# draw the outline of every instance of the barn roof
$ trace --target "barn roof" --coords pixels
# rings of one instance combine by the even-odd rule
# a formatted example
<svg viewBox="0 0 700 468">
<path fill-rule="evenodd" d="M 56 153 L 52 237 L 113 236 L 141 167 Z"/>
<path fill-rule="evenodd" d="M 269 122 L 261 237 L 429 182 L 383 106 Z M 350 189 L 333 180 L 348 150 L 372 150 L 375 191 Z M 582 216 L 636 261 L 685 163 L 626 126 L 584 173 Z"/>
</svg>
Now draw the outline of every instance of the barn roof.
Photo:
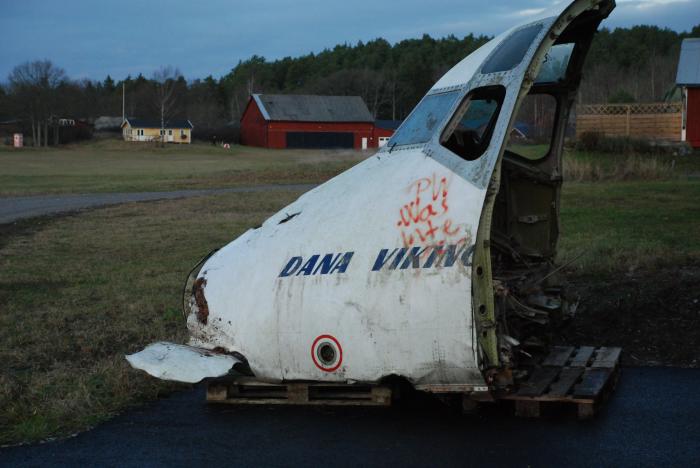
<svg viewBox="0 0 700 468">
<path fill-rule="evenodd" d="M 681 85 L 700 86 L 700 38 L 687 38 L 682 41 L 681 50 L 676 79 L 676 84 Z"/>
<path fill-rule="evenodd" d="M 131 127 L 140 128 L 161 128 L 161 121 L 157 119 L 126 118 L 124 122 L 128 122 Z M 187 119 L 170 119 L 165 122 L 164 128 L 169 129 L 193 128 L 193 124 Z"/>
<path fill-rule="evenodd" d="M 324 122 L 373 122 L 374 120 L 362 98 L 358 96 L 339 96 L 255 94 L 252 96 L 266 120 L 279 121 Z"/>
</svg>

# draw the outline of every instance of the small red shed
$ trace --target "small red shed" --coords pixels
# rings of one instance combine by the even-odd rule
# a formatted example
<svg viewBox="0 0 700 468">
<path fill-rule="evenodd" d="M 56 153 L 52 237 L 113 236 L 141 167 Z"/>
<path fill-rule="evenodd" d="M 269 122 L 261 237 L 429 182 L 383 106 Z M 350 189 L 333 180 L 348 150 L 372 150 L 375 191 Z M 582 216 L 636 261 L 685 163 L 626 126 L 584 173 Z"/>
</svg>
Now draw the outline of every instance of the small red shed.
<svg viewBox="0 0 700 468">
<path fill-rule="evenodd" d="M 682 141 L 686 141 L 694 148 L 700 148 L 700 38 L 689 38 L 683 40 L 677 73 L 676 84 L 682 88 L 683 104 L 682 127 Z"/>
<path fill-rule="evenodd" d="M 344 148 L 365 149 L 377 146 L 378 142 L 374 135 L 374 120 L 362 98 L 358 96 L 281 95 L 261 94 L 252 94 L 241 119 L 241 141 L 243 145 L 273 148 Z"/>
</svg>

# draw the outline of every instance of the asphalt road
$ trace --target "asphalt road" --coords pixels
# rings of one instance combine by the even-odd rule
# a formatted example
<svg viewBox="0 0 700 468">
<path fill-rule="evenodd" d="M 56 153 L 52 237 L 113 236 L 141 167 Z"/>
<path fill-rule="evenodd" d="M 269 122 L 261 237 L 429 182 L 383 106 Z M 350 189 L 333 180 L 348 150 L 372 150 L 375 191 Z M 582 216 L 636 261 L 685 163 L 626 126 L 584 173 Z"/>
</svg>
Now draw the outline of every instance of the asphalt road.
<svg viewBox="0 0 700 468">
<path fill-rule="evenodd" d="M 152 192 L 106 193 L 43 196 L 5 197 L 0 198 L 0 224 L 13 222 L 19 219 L 48 215 L 128 202 L 147 201 L 163 199 L 171 199 L 225 193 L 237 192 L 288 191 L 307 191 L 317 185 L 311 184 L 298 184 L 276 185 L 267 185 L 247 186 L 217 189 L 187 190 Z"/>
<path fill-rule="evenodd" d="M 433 405 L 410 408 L 390 408 L 233 407 L 204 404 L 203 388 L 181 393 L 127 413 L 73 438 L 37 445 L 0 449 L 0 466 L 296 466 L 300 465 L 353 466 L 476 466 L 555 467 L 696 466 L 700 460 L 700 369 L 646 368 L 624 368 L 616 393 L 595 420 L 579 421 L 570 414 L 538 420 L 517 419 L 504 406 L 487 409 L 474 416 L 462 416 L 451 410 Z"/>
</svg>

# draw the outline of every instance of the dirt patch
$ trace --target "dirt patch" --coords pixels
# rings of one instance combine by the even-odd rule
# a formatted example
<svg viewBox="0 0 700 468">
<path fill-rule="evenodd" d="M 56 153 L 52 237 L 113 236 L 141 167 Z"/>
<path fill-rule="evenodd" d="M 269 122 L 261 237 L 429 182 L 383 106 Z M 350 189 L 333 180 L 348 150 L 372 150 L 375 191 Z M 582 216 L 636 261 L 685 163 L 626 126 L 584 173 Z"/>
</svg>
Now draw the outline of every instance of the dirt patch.
<svg viewBox="0 0 700 468">
<path fill-rule="evenodd" d="M 623 364 L 634 366 L 663 366 L 700 367 L 700 326 L 700 264 L 633 272 L 616 276 L 598 277 L 569 274 L 569 281 L 581 297 L 581 304 L 574 320 L 561 330 L 556 340 L 560 344 L 607 346 L 619 346 L 623 348 Z"/>
</svg>

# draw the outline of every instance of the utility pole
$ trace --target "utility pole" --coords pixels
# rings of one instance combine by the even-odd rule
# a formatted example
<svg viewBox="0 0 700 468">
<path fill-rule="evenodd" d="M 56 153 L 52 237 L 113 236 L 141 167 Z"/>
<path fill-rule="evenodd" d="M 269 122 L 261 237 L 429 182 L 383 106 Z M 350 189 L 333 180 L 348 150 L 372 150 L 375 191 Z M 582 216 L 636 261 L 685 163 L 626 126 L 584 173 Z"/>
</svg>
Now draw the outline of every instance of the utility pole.
<svg viewBox="0 0 700 468">
<path fill-rule="evenodd" d="M 164 147 L 165 139 L 164 117 L 165 115 L 165 103 L 161 101 L 161 132 L 160 130 L 161 138 L 161 147 Z"/>
<path fill-rule="evenodd" d="M 126 82 L 122 81 L 122 124 L 124 123 L 125 119 L 125 83 Z"/>
</svg>

